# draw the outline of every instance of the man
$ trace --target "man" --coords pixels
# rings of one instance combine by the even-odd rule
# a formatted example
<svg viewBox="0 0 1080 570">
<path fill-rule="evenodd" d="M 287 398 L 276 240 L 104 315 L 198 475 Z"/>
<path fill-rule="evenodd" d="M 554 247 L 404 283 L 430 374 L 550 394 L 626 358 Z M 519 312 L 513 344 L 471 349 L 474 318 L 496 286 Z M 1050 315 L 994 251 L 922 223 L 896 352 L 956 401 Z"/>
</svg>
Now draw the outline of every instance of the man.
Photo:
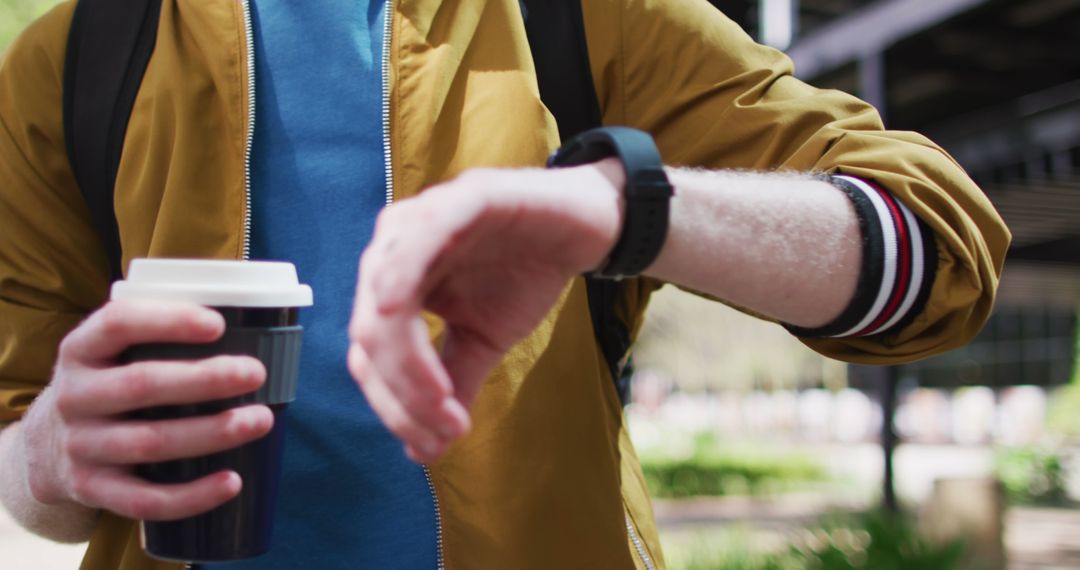
<svg viewBox="0 0 1080 570">
<path fill-rule="evenodd" d="M 125 259 L 147 256 L 290 259 L 316 290 L 318 305 L 306 315 L 300 394 L 290 409 L 289 441 L 274 548 L 269 555 L 230 567 L 656 568 L 663 565 L 644 483 L 622 422 L 620 403 L 592 335 L 581 274 L 603 268 L 626 227 L 623 166 L 614 158 L 562 169 L 538 169 L 558 141 L 554 122 L 540 101 L 516 0 L 418 0 L 304 3 L 215 1 L 163 3 L 156 48 L 132 115 L 116 185 L 116 210 Z M 920 358 L 962 344 L 979 329 L 991 305 L 1009 235 L 985 198 L 948 156 L 920 135 L 883 131 L 874 109 L 841 93 L 814 90 L 791 77 L 790 62 L 776 51 L 755 45 L 731 22 L 700 0 L 602 0 L 583 3 L 590 61 L 605 123 L 647 130 L 670 165 L 668 176 L 675 189 L 664 248 L 641 276 L 621 281 L 616 312 L 635 331 L 650 293 L 667 281 L 784 323 L 825 355 L 866 364 Z M 0 212 L 5 228 L 0 249 L 0 393 L 9 425 L 0 435 L 2 501 L 25 526 L 57 540 L 91 540 L 84 568 L 171 568 L 140 553 L 133 519 L 171 519 L 207 510 L 235 495 L 243 483 L 230 471 L 168 488 L 132 477 L 133 464 L 209 453 L 255 439 L 270 430 L 271 416 L 259 405 L 170 424 L 118 419 L 148 405 L 211 399 L 253 390 L 265 374 L 257 362 L 239 357 L 121 366 L 114 359 L 129 345 L 153 341 L 205 342 L 222 333 L 222 321 L 212 310 L 183 305 L 102 304 L 107 295 L 103 256 L 67 162 L 60 114 L 63 53 L 73 5 L 66 3 L 32 26 L 10 50 L 0 71 Z"/>
</svg>

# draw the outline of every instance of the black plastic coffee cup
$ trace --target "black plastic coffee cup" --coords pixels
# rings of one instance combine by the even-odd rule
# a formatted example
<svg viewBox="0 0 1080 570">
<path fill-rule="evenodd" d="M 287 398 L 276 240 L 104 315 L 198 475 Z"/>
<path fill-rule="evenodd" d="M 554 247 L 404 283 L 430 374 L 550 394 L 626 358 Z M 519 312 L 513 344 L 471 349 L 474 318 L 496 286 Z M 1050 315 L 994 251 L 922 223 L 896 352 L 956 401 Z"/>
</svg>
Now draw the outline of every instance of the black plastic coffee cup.
<svg viewBox="0 0 1080 570">
<path fill-rule="evenodd" d="M 193 302 L 215 309 L 226 319 L 226 330 L 222 337 L 213 343 L 199 344 L 166 343 L 134 345 L 122 357 L 127 362 L 154 360 L 194 360 L 220 355 L 249 355 L 259 359 L 267 370 L 266 382 L 258 391 L 237 397 L 194 404 L 154 407 L 131 414 L 138 419 L 163 420 L 215 414 L 230 408 L 253 403 L 266 404 L 274 414 L 274 425 L 270 434 L 240 447 L 206 456 L 136 466 L 136 473 L 149 481 L 162 484 L 185 483 L 227 468 L 238 473 L 243 483 L 240 494 L 212 511 L 175 521 L 142 521 L 141 526 L 142 547 L 152 557 L 171 561 L 204 562 L 236 560 L 258 556 L 270 549 L 275 507 L 282 462 L 287 405 L 295 398 L 302 330 L 298 323 L 298 309 L 313 304 L 310 287 L 299 284 L 294 267 L 290 263 L 204 260 L 142 259 L 133 261 L 126 280 L 113 284 L 112 300 L 143 299 Z"/>
</svg>

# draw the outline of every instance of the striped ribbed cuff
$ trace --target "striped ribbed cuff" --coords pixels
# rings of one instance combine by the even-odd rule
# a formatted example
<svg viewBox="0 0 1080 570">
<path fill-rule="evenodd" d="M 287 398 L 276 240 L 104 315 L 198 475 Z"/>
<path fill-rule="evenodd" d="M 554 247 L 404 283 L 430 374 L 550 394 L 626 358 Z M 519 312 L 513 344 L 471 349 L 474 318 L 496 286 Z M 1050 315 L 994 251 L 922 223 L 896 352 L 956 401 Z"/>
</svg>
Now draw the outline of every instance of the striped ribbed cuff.
<svg viewBox="0 0 1080 570">
<path fill-rule="evenodd" d="M 862 236 L 862 268 L 853 300 L 841 315 L 823 327 L 808 329 L 786 325 L 792 333 L 804 337 L 859 337 L 891 333 L 906 326 L 924 307 L 936 274 L 937 256 L 933 232 L 901 202 L 877 185 L 851 176 L 837 175 L 829 178 L 830 182 L 845 192 L 855 206 Z"/>
</svg>

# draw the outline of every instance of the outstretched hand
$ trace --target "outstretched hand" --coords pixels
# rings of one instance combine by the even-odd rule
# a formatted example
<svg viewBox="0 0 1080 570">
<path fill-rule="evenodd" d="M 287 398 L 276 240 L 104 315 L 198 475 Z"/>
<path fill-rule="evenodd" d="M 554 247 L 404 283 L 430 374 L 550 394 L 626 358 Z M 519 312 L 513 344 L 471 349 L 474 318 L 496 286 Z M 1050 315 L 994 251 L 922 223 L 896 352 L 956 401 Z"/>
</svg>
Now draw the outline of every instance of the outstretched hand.
<svg viewBox="0 0 1080 570">
<path fill-rule="evenodd" d="M 548 312 L 572 277 L 597 267 L 614 244 L 620 230 L 622 173 L 619 163 L 609 159 L 596 164 L 557 170 L 475 170 L 387 208 L 379 217 L 371 243 L 361 257 L 358 288 L 350 330 L 349 369 L 382 421 L 404 442 L 407 454 L 418 463 L 441 457 L 450 443 L 469 430 L 468 408 L 484 380 L 512 345 L 530 333 Z M 432 345 L 421 313 L 424 309 L 440 316 L 446 323 L 445 340 L 440 350 Z"/>
</svg>

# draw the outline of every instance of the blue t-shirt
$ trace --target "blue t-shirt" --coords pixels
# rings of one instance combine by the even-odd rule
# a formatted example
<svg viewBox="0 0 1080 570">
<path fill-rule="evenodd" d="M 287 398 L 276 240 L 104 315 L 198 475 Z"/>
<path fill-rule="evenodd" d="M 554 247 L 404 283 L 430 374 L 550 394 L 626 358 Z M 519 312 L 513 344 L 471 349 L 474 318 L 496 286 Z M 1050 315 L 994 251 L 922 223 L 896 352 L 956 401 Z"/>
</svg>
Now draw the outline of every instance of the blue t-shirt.
<svg viewBox="0 0 1080 570">
<path fill-rule="evenodd" d="M 355 289 L 359 255 L 371 237 L 375 217 L 385 201 L 386 185 L 382 139 L 381 102 L 382 47 L 386 0 L 343 1 L 253 0 L 256 108 L 252 169 L 252 258 L 287 260 L 296 264 L 301 279 L 314 287 L 316 305 L 300 313 L 305 330 L 297 400 L 289 406 L 285 461 L 271 552 L 252 560 L 214 567 L 276 569 L 435 568 L 437 557 L 437 526 L 434 500 L 422 468 L 405 458 L 401 444 L 382 426 L 346 369 L 347 330 Z"/>
</svg>

